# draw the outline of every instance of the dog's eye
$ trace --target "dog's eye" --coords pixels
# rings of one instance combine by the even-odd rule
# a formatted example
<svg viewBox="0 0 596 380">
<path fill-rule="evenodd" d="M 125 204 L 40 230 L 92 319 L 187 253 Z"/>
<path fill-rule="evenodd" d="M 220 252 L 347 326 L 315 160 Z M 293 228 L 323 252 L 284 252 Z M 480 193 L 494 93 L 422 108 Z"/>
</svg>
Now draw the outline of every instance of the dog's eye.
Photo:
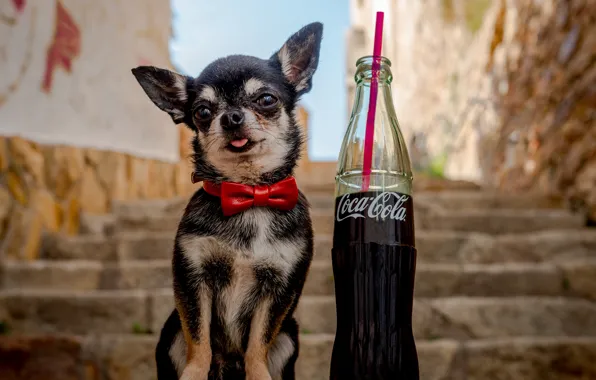
<svg viewBox="0 0 596 380">
<path fill-rule="evenodd" d="M 268 108 L 272 107 L 277 104 L 278 100 L 273 95 L 269 94 L 262 94 L 256 101 L 256 102 L 259 106 L 264 108 Z"/>
<path fill-rule="evenodd" d="M 208 107 L 204 106 L 200 106 L 196 111 L 195 113 L 195 117 L 199 120 L 206 120 L 210 119 L 212 114 L 210 109 Z"/>
</svg>

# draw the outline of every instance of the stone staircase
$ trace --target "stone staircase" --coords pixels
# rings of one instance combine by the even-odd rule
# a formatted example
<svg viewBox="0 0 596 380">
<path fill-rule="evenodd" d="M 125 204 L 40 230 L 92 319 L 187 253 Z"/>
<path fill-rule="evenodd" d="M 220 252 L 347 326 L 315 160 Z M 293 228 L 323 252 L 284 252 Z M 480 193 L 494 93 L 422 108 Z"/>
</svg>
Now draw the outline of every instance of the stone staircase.
<svg viewBox="0 0 596 380">
<path fill-rule="evenodd" d="M 583 228 L 583 221 L 561 209 L 556 202 L 538 196 L 497 194 L 477 191 L 438 192 L 415 195 L 416 241 L 418 254 L 413 325 L 419 354 L 422 380 L 595 379 L 596 372 L 596 231 Z M 72 237 L 50 237 L 44 244 L 41 261 L 3 263 L 0 274 L 0 320 L 13 336 L 48 334 L 59 338 L 61 343 L 53 346 L 44 338 L 34 338 L 36 346 L 73 360 L 79 370 L 70 379 L 122 380 L 155 378 L 153 354 L 158 332 L 173 307 L 170 260 L 174 233 L 186 201 L 178 199 L 169 201 L 134 202 L 115 204 L 109 217 L 84 217 L 85 234 Z M 316 243 L 316 254 L 297 313 L 301 328 L 301 353 L 297 371 L 299 380 L 328 379 L 328 370 L 335 329 L 334 283 L 330 259 L 333 197 L 325 192 L 310 192 Z"/>
</svg>

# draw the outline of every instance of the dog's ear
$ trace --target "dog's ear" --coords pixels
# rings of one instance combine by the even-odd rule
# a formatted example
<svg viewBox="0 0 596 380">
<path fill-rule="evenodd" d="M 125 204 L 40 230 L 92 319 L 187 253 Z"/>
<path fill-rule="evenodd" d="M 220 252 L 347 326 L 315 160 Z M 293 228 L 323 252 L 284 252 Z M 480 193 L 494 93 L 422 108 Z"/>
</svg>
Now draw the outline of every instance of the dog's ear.
<svg viewBox="0 0 596 380">
<path fill-rule="evenodd" d="M 323 31 L 323 26 L 320 22 L 315 22 L 304 27 L 289 38 L 279 51 L 274 54 L 271 59 L 279 64 L 284 75 L 288 81 L 292 84 L 299 95 L 308 92 L 312 86 L 312 78 L 318 66 L 320 48 Z"/>
<path fill-rule="evenodd" d="M 140 66 L 131 70 L 133 74 L 145 92 L 155 105 L 170 115 L 175 124 L 183 123 L 185 106 L 188 97 L 187 90 L 187 83 L 190 78 L 167 70 L 149 66 Z"/>
</svg>

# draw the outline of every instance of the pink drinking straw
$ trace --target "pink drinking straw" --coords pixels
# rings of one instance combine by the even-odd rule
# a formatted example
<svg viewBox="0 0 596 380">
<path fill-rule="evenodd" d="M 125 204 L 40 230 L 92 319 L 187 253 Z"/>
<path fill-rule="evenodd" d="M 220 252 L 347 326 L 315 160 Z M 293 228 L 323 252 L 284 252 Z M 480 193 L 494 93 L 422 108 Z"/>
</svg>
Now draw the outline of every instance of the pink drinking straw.
<svg viewBox="0 0 596 380">
<path fill-rule="evenodd" d="M 378 80 L 380 68 L 384 14 L 383 12 L 376 12 L 376 20 L 372 67 L 372 75 L 369 106 L 365 133 L 364 144 L 363 173 L 362 190 L 368 191 L 370 183 L 370 179 L 372 160 L 372 153 L 374 138 L 374 127 L 378 89 Z"/>
</svg>

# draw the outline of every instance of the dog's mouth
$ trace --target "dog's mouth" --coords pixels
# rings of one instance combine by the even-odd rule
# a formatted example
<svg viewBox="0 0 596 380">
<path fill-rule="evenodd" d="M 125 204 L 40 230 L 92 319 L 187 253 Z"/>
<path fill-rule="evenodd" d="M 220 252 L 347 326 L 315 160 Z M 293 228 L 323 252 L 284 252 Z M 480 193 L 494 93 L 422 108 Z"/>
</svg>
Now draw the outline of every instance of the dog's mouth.
<svg viewBox="0 0 596 380">
<path fill-rule="evenodd" d="M 235 137 L 230 140 L 226 147 L 226 149 L 232 152 L 237 153 L 242 153 L 250 151 L 254 146 L 263 141 L 264 140 L 256 141 L 252 140 L 246 137 Z"/>
</svg>

